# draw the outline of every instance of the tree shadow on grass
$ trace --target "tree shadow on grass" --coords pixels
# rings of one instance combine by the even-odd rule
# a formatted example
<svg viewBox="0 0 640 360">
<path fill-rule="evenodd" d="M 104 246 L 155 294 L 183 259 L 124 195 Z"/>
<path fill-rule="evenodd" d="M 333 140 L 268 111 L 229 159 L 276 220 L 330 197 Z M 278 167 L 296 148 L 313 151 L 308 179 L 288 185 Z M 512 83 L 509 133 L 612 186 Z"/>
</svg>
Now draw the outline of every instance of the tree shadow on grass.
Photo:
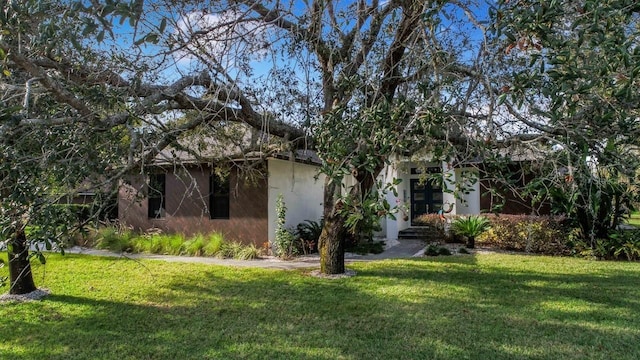
<svg viewBox="0 0 640 360">
<path fill-rule="evenodd" d="M 331 344 L 331 353 L 354 358 L 509 358 L 515 356 L 527 358 L 550 358 L 591 357 L 585 351 L 592 348 L 606 353 L 595 353 L 599 357 L 610 351 L 633 358 L 640 353 L 635 347 L 638 321 L 630 317 L 628 323 L 618 318 L 622 314 L 633 316 L 639 309 L 637 304 L 623 297 L 609 296 L 595 297 L 589 286 L 606 286 L 611 290 L 624 291 L 632 278 L 607 278 L 611 283 L 605 283 L 597 276 L 576 276 L 565 280 L 560 276 L 522 275 L 516 277 L 498 272 L 488 279 L 481 279 L 491 268 L 485 268 L 480 272 L 471 271 L 473 259 L 453 262 L 445 269 L 420 266 L 414 261 L 372 263 L 355 265 L 358 277 L 334 281 L 294 276 L 282 277 L 267 273 L 242 284 L 242 291 L 234 283 L 227 283 L 212 273 L 206 274 L 210 282 L 198 284 L 180 282 L 170 285 L 180 294 L 209 294 L 213 297 L 236 294 L 230 297 L 222 296 L 228 304 L 240 313 L 248 307 L 256 311 L 265 340 L 284 337 L 290 344 Z M 563 302 L 579 301 L 565 309 Z M 573 288 L 561 285 L 578 281 Z M 597 348 L 603 344 L 611 349 Z M 469 294 L 460 296 L 461 291 Z"/>
<path fill-rule="evenodd" d="M 578 275 L 563 279 L 559 274 L 542 274 L 531 272 L 506 273 L 498 267 L 483 266 L 478 273 L 473 259 L 451 260 L 439 265 L 424 259 L 351 264 L 359 274 L 354 278 L 331 280 L 314 278 L 297 271 L 273 271 L 200 266 L 197 273 L 185 271 L 158 286 L 147 286 L 136 299 L 116 301 L 92 298 L 90 293 L 73 295 L 55 294 L 42 302 L 10 305 L 4 313 L 14 319 L 31 319 L 21 323 L 1 323 L 0 332 L 7 343 L 24 345 L 3 351 L 11 359 L 95 359 L 204 359 L 398 359 L 523 358 L 527 359 L 588 358 L 639 358 L 640 352 L 637 348 L 638 320 L 617 318 L 625 311 L 639 313 L 639 306 L 633 293 L 625 294 L 638 274 Z M 591 286 L 610 295 L 591 295 Z"/>
</svg>

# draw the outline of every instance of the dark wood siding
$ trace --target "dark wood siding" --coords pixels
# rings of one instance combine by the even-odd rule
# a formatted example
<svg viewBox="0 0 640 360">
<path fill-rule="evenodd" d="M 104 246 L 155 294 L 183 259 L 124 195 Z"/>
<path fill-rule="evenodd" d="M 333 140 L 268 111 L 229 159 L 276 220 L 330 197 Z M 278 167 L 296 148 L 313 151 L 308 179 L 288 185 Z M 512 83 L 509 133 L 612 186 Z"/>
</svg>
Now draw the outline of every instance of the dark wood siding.
<svg viewBox="0 0 640 360">
<path fill-rule="evenodd" d="M 236 171 L 231 171 L 229 176 L 230 192 L 229 219 L 211 219 L 209 212 L 209 177 L 212 170 L 208 167 L 193 167 L 185 170 L 168 171 L 166 177 L 166 216 L 160 219 L 149 219 L 147 215 L 148 203 L 145 193 L 145 178 L 138 176 L 129 178 L 130 183 L 122 185 L 119 192 L 119 218 L 122 223 L 140 231 L 156 228 L 168 233 L 182 233 L 188 236 L 198 233 L 207 234 L 213 232 L 222 232 L 227 240 L 239 241 L 246 244 L 253 243 L 261 247 L 268 239 L 268 186 L 266 178 L 252 183 L 247 183 L 239 178 Z"/>
<path fill-rule="evenodd" d="M 542 204 L 533 204 L 532 197 L 524 197 L 519 194 L 518 191 L 514 191 L 509 187 L 495 180 L 488 180 L 495 178 L 484 172 L 483 177 L 480 182 L 480 190 L 481 194 L 480 203 L 481 212 L 493 212 L 496 205 L 503 205 L 497 211 L 498 213 L 509 214 L 542 215 L 550 215 L 550 205 L 547 201 L 543 201 Z M 509 170 L 516 182 L 512 185 L 519 189 L 524 188 L 524 185 L 535 178 L 536 174 L 529 172 L 525 172 L 518 163 L 509 166 Z M 491 190 L 498 194 L 494 195 Z"/>
</svg>

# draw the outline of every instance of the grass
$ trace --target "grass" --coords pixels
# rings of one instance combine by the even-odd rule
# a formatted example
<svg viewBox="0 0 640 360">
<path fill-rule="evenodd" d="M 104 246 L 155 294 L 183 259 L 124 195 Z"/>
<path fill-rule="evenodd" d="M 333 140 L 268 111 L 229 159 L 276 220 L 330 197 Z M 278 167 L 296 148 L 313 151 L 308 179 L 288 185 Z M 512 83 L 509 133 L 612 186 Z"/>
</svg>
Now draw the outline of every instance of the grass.
<svg viewBox="0 0 640 360">
<path fill-rule="evenodd" d="M 76 255 L 50 255 L 46 267 L 35 264 L 36 283 L 51 290 L 53 294 L 41 302 L 0 304 L 0 355 L 9 359 L 425 359 L 640 359 L 640 263 L 588 261 L 580 259 L 495 254 L 357 263 L 348 266 L 358 272 L 357 277 L 335 280 L 320 279 L 308 276 L 305 271 L 286 271 L 92 257 Z"/>
<path fill-rule="evenodd" d="M 245 245 L 235 241 L 226 241 L 223 234 L 214 232 L 207 235 L 197 234 L 187 238 L 181 234 L 167 234 L 159 233 L 137 234 L 128 229 L 122 229 L 111 226 L 99 228 L 83 240 L 83 245 L 119 252 L 148 253 L 170 255 L 203 256 L 213 256 L 245 260 L 259 258 L 262 254 L 262 250 L 251 244 Z"/>
</svg>

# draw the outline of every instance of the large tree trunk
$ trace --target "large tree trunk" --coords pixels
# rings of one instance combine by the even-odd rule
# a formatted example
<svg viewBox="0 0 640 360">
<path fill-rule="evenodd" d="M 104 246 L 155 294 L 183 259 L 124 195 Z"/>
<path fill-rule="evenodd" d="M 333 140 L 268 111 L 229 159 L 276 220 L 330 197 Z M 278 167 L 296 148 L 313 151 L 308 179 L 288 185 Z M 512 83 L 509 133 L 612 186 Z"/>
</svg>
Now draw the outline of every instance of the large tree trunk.
<svg viewBox="0 0 640 360">
<path fill-rule="evenodd" d="M 36 290 L 31 269 L 28 253 L 28 246 L 26 236 L 24 230 L 21 229 L 16 231 L 12 239 L 10 240 L 8 250 L 10 281 L 10 294 L 25 294 Z"/>
<path fill-rule="evenodd" d="M 331 182 L 328 176 L 325 181 L 324 192 L 324 223 L 321 235 L 319 241 L 319 246 L 321 273 L 326 274 L 341 274 L 345 272 L 344 259 L 344 252 L 345 240 L 347 233 L 345 226 L 345 217 L 340 214 L 342 204 L 339 200 L 341 196 L 342 184 L 332 180 Z M 379 164 L 375 169 L 373 174 L 364 172 L 356 174 L 357 185 L 350 189 L 350 196 L 355 197 L 359 197 L 371 190 L 375 184 L 375 179 L 383 168 L 383 164 Z"/>
<path fill-rule="evenodd" d="M 319 242 L 320 261 L 321 273 L 326 274 L 341 274 L 345 272 L 344 259 L 344 246 L 346 233 L 344 224 L 345 220 L 340 214 L 339 207 L 342 204 L 338 201 L 341 189 L 340 183 L 330 182 L 328 176 L 325 181 L 324 194 L 324 223 Z"/>
</svg>

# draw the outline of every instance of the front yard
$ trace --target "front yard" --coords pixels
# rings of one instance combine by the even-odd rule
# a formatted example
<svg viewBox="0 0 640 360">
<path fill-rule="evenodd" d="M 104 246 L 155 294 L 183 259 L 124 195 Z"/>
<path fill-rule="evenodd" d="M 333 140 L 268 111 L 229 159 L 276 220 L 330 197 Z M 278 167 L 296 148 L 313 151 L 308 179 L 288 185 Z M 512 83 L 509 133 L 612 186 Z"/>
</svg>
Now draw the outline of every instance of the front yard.
<svg viewBox="0 0 640 360">
<path fill-rule="evenodd" d="M 11 359 L 380 359 L 640 359 L 640 263 L 601 262 L 570 258 L 489 254 L 483 255 L 358 263 L 347 266 L 358 273 L 357 277 L 335 280 L 314 278 L 301 271 L 285 271 L 91 257 L 75 255 L 51 255 L 46 268 L 36 264 L 36 283 L 53 291 L 51 296 L 40 302 L 0 304 L 0 355 Z"/>
</svg>

